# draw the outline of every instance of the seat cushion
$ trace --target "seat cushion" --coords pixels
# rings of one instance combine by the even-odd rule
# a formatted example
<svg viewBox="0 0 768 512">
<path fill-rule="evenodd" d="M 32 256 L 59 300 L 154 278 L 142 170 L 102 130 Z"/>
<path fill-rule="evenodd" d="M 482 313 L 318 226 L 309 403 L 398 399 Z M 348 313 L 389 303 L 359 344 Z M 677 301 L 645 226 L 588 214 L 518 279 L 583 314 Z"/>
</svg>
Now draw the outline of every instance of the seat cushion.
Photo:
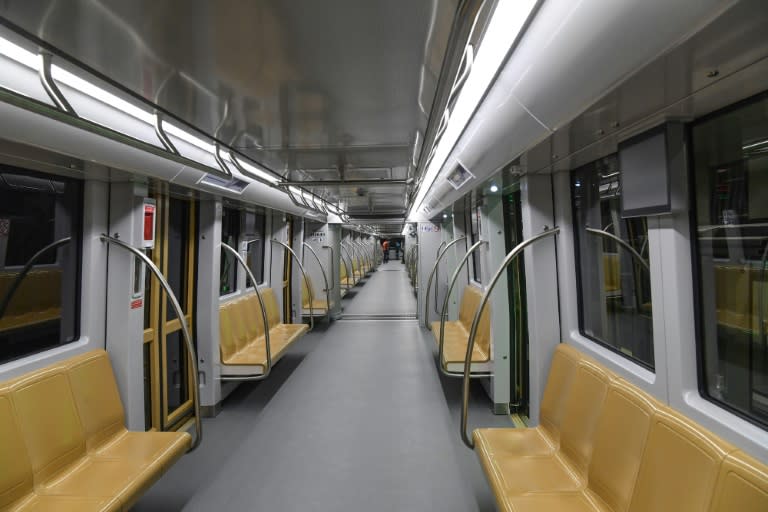
<svg viewBox="0 0 768 512">
<path fill-rule="evenodd" d="M 192 439 L 187 432 L 139 432 L 123 431 L 98 449 L 93 455 L 100 459 L 112 459 L 130 461 L 139 468 L 145 468 L 159 463 L 159 467 L 166 469 L 190 448 Z"/>
<path fill-rule="evenodd" d="M 13 512 L 117 512 L 123 510 L 123 506 L 119 499 L 106 497 L 88 497 L 66 496 L 47 496 L 31 495 L 30 498 L 10 510 Z"/>
<path fill-rule="evenodd" d="M 556 453 L 548 455 L 499 458 L 494 458 L 489 461 L 495 468 L 494 473 L 500 476 L 505 495 L 521 495 L 530 493 L 551 492 L 575 492 L 585 489 L 585 478 L 572 467 L 565 458 Z"/>
<path fill-rule="evenodd" d="M 558 493 L 503 497 L 500 501 L 497 502 L 500 510 L 515 512 L 614 512 L 598 500 L 583 492 L 575 493 Z"/>
<path fill-rule="evenodd" d="M 476 429 L 473 434 L 479 457 L 500 458 L 536 455 L 545 455 L 553 453 L 556 448 L 554 441 L 550 439 L 545 430 L 540 427 L 532 428 L 496 428 Z"/>
</svg>

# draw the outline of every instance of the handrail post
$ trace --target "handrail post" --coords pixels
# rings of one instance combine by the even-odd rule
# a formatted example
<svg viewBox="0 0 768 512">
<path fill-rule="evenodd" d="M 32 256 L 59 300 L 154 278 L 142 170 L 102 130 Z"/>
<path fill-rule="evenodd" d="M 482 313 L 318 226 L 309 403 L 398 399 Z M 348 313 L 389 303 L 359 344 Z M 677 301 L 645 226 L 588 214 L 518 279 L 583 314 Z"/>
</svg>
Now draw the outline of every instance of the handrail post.
<svg viewBox="0 0 768 512">
<path fill-rule="evenodd" d="M 344 262 L 345 268 L 347 272 L 347 279 L 351 277 L 352 281 L 355 281 L 355 273 L 353 263 L 348 249 L 342 242 L 339 247 L 343 253 L 346 254 L 347 259 L 346 262 L 340 253 L 340 259 Z M 347 286 L 347 289 L 352 288 L 349 286 Z M 347 262 L 349 262 L 349 266 L 347 266 Z M 351 268 L 351 273 L 349 272 Z"/>
<path fill-rule="evenodd" d="M 310 326 L 309 331 L 313 330 L 314 326 L 314 313 L 312 304 L 314 299 L 309 279 L 300 259 L 293 249 L 285 243 L 275 239 L 271 239 L 270 242 L 278 244 L 282 246 L 282 247 L 290 252 L 298 265 L 303 277 L 308 290 L 308 292 L 310 299 Z M 303 303 L 302 308 L 303 310 Z"/>
<path fill-rule="evenodd" d="M 462 236 L 457 238 L 446 244 L 445 248 L 441 251 L 439 250 L 433 267 L 428 279 L 425 294 L 424 323 L 425 327 L 429 330 L 431 330 L 431 326 L 428 321 L 429 313 L 429 294 L 432 282 L 440 261 L 450 247 L 463 240 L 466 240 L 466 236 Z M 437 301 L 437 293 L 436 295 L 436 303 Z M 441 247 L 444 242 L 441 242 Z"/>
<path fill-rule="evenodd" d="M 318 255 L 314 249 L 307 243 L 303 241 L 303 245 L 312 253 L 320 267 L 324 282 L 325 286 L 324 291 L 326 295 L 326 313 L 330 318 L 330 309 L 331 305 L 330 296 L 330 289 L 328 283 L 327 276 L 323 265 Z"/>
<path fill-rule="evenodd" d="M 560 230 L 559 226 L 548 230 L 544 231 L 525 240 L 516 246 L 507 254 L 502 263 L 493 276 L 483 295 L 479 305 L 475 313 L 469 334 L 465 362 L 463 377 L 462 396 L 462 414 L 460 434 L 462 440 L 467 447 L 474 450 L 474 442 L 467 432 L 468 416 L 469 394 L 470 370 L 471 358 L 479 325 L 481 313 L 487 303 L 494 288 L 501 276 L 506 270 L 510 263 L 523 253 L 524 249 L 530 245 L 542 239 L 558 234 Z"/>
<path fill-rule="evenodd" d="M 589 233 L 611 239 L 629 251 L 632 256 L 650 273 L 650 267 L 647 261 L 627 242 L 618 236 L 606 231 L 587 227 L 585 230 Z"/>
<path fill-rule="evenodd" d="M 266 366 L 263 373 L 259 375 L 253 375 L 233 376 L 221 375 L 218 380 L 225 381 L 253 381 L 265 379 L 271 372 L 272 367 L 271 346 L 268 320 L 265 306 L 262 295 L 258 288 L 258 284 L 257 280 L 245 261 L 239 253 L 233 248 L 227 244 L 222 242 L 221 245 L 224 250 L 235 256 L 236 260 L 245 270 L 252 282 L 257 299 L 260 305 L 262 320 L 264 327 L 266 362 Z"/>
<path fill-rule="evenodd" d="M 138 257 L 155 276 L 168 297 L 181 325 L 182 335 L 185 343 L 188 359 L 193 376 L 193 384 L 192 395 L 196 436 L 190 448 L 187 453 L 191 452 L 199 446 L 202 440 L 202 427 L 199 396 L 199 377 L 196 351 L 191 339 L 185 315 L 170 285 L 154 262 L 142 251 L 121 240 L 102 234 L 100 238 L 104 242 L 120 247 Z"/>
<path fill-rule="evenodd" d="M 433 270 L 434 274 L 438 276 L 438 283 L 435 287 L 434 292 L 435 314 L 439 314 L 439 311 L 437 311 L 437 304 L 439 297 L 439 260 L 441 256 L 441 251 L 443 247 L 447 245 L 446 241 L 441 241 L 441 242 L 436 253 L 436 258 L 435 265 Z M 429 309 L 427 304 L 425 304 L 425 323 L 429 313 Z M 428 286 L 426 291 L 427 293 L 426 300 L 428 300 L 429 290 L 430 292 L 430 286 Z M 430 330 L 430 327 L 426 327 Z"/>
<path fill-rule="evenodd" d="M 323 245 L 322 248 L 331 251 L 331 263 L 332 263 L 330 267 L 331 269 L 331 282 L 332 284 L 331 289 L 335 289 L 335 253 L 332 246 Z"/>
<path fill-rule="evenodd" d="M 440 314 L 440 332 L 438 342 L 438 365 L 440 370 L 444 375 L 452 377 L 459 377 L 462 375 L 448 370 L 443 364 L 444 346 L 445 326 L 451 294 L 457 280 L 464 266 L 474 252 L 483 245 L 489 244 L 487 240 L 480 240 L 469 248 L 456 268 L 449 284 Z M 488 376 L 486 373 L 476 375 L 476 378 Z"/>
</svg>

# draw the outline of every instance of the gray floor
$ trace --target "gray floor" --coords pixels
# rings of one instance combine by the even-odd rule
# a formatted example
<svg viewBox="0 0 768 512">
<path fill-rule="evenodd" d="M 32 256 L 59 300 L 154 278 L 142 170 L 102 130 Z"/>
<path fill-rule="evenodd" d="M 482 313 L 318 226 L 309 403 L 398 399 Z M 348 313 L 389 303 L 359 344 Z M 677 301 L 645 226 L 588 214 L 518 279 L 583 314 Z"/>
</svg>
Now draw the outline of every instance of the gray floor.
<svg viewBox="0 0 768 512">
<path fill-rule="evenodd" d="M 204 421 L 205 437 L 202 446 L 171 469 L 135 506 L 134 511 L 313 511 L 494 511 L 493 499 L 473 453 L 461 444 L 458 433 L 460 381 L 441 378 L 435 368 L 432 334 L 420 329 L 415 320 L 341 320 L 312 332 L 291 348 L 266 382 L 240 386 L 225 402 L 220 416 Z M 471 422 L 488 426 L 510 426 L 508 418 L 491 415 L 489 402 L 479 385 L 473 388 Z M 360 293 L 350 304 L 387 293 L 395 279 L 405 278 L 394 271 L 378 271 L 362 286 L 372 293 Z M 379 274 L 392 274 L 392 278 L 378 279 Z"/>
<path fill-rule="evenodd" d="M 416 315 L 416 300 L 405 270 L 405 265 L 400 261 L 393 260 L 380 266 L 359 284 L 351 289 L 347 296 L 342 302 L 344 315 Z"/>
</svg>

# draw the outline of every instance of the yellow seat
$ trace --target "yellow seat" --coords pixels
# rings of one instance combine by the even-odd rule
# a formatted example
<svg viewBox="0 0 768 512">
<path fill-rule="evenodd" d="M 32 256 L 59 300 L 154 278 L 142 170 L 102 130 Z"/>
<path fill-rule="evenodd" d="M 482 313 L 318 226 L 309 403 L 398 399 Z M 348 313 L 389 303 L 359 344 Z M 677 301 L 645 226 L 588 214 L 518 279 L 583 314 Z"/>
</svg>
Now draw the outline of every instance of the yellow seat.
<svg viewBox="0 0 768 512">
<path fill-rule="evenodd" d="M 222 364 L 226 366 L 255 366 L 257 373 L 266 371 L 267 364 L 263 317 L 259 302 L 255 293 L 251 293 L 240 299 L 223 304 L 220 308 L 220 355 Z M 273 364 L 280 359 L 291 344 L 309 330 L 307 324 L 285 324 L 280 322 L 280 313 L 274 293 L 270 287 L 260 291 L 265 306 L 270 340 L 270 351 Z"/>
<path fill-rule="evenodd" d="M 145 491 L 190 447 L 191 439 L 188 433 L 161 433 L 127 432 L 123 424 L 124 414 L 107 354 L 102 351 L 94 351 L 17 378 L 0 391 L 0 511 L 99 511 L 128 510 Z"/>
<path fill-rule="evenodd" d="M 532 428 L 503 428 L 479 429 L 474 431 L 474 438 L 478 452 L 482 457 L 505 457 L 527 455 L 543 455 L 551 453 L 559 447 L 560 427 L 565 411 L 565 406 L 581 355 L 567 344 L 559 344 L 553 355 L 549 376 L 544 392 L 540 413 L 540 425 Z"/>
<path fill-rule="evenodd" d="M 11 299 L 3 316 L 0 320 L 0 332 L 47 322 L 59 319 L 61 315 L 61 269 L 55 268 L 31 270 L 20 283 Z M 5 296 L 15 280 L 18 272 L 1 272 L 0 277 L 0 297 Z"/>
<path fill-rule="evenodd" d="M 308 280 L 309 284 L 302 278 L 302 307 L 304 314 L 310 314 L 310 291 L 312 298 L 311 305 L 312 303 L 311 313 L 318 315 L 325 315 L 328 310 L 328 301 L 324 298 L 320 298 L 314 288 L 311 280 Z"/>
<path fill-rule="evenodd" d="M 619 253 L 603 253 L 603 260 L 604 286 L 606 295 L 610 297 L 614 296 L 621 295 L 621 280 L 619 266 Z"/>
<path fill-rule="evenodd" d="M 443 360 L 441 364 L 451 372 L 463 372 L 469 336 L 469 332 L 476 311 L 482 298 L 482 293 L 479 288 L 469 285 L 464 290 L 460 305 L 459 320 L 445 322 L 443 349 Z M 486 305 L 481 315 L 472 355 L 472 371 L 484 371 L 483 365 L 490 362 L 490 317 L 489 312 L 490 308 Z M 438 346 L 440 341 L 440 322 L 432 322 L 431 326 L 433 335 Z"/>
<path fill-rule="evenodd" d="M 726 457 L 721 467 L 713 499 L 709 512 L 765 512 L 768 508 L 768 467 L 740 451 L 734 451 Z"/>
</svg>

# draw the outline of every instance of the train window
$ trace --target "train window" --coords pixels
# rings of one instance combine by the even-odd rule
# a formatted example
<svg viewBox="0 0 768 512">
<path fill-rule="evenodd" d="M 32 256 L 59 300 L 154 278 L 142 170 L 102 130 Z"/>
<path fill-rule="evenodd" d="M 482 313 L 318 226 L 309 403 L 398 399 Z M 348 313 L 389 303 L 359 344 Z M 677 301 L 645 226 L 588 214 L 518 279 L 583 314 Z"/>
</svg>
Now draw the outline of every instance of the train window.
<svg viewBox="0 0 768 512">
<path fill-rule="evenodd" d="M 695 235 L 694 265 L 697 269 L 696 282 L 698 330 L 697 334 L 702 362 L 700 380 L 703 395 L 756 422 L 768 427 L 768 236 L 768 100 L 768 94 L 696 122 L 692 127 L 694 211 L 692 231 Z"/>
<path fill-rule="evenodd" d="M 246 262 L 259 284 L 264 283 L 264 259 L 265 255 L 266 219 L 264 212 L 246 212 L 244 216 L 245 222 L 244 236 L 247 241 L 247 247 Z M 246 287 L 253 286 L 249 277 L 247 277 Z"/>
<path fill-rule="evenodd" d="M 221 254 L 220 279 L 220 296 L 226 295 L 237 291 L 237 276 L 238 264 L 234 256 L 222 249 Z M 225 243 L 239 251 L 238 242 L 240 234 L 241 215 L 239 210 L 224 207 L 222 217 L 222 243 Z"/>
<path fill-rule="evenodd" d="M 588 164 L 572 172 L 572 189 L 579 303 L 579 326 L 581 334 L 617 352 L 650 369 L 654 368 L 652 317 L 647 227 L 646 217 L 620 218 L 620 171 L 617 158 L 612 156 Z"/>
<path fill-rule="evenodd" d="M 0 295 L 0 363 L 5 362 L 71 342 L 79 338 L 79 299 L 81 234 L 82 190 L 81 182 L 60 177 L 0 166 Z"/>
</svg>

